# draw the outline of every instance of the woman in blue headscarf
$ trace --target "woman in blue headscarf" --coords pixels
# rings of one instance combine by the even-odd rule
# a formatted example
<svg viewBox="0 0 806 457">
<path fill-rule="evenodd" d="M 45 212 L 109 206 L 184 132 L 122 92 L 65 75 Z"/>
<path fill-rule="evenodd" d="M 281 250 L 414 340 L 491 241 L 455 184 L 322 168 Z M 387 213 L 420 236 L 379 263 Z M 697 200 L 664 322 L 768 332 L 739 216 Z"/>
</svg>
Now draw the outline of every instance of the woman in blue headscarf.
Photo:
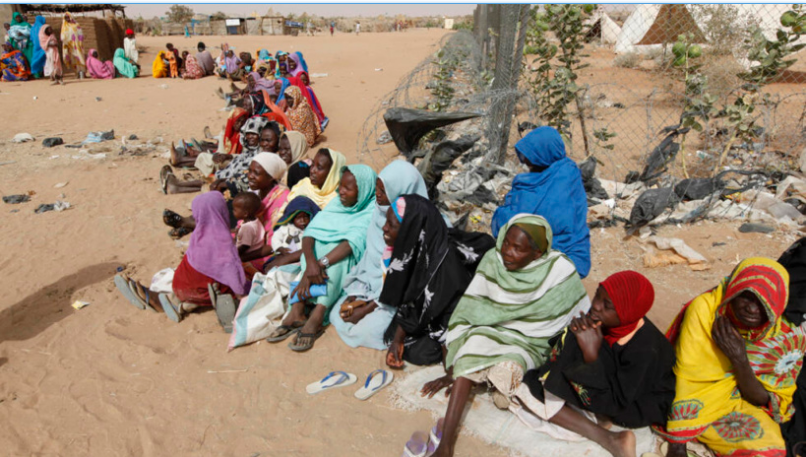
<svg viewBox="0 0 806 457">
<path fill-rule="evenodd" d="M 387 246 L 382 233 L 390 203 L 403 195 L 416 194 L 428 199 L 426 184 L 415 166 L 403 160 L 396 160 L 387 165 L 380 173 L 376 182 L 376 200 L 372 220 L 367 231 L 366 251 L 360 261 L 343 280 L 343 292 L 330 313 L 330 321 L 344 342 L 351 347 L 367 347 L 384 351 L 387 347 L 383 340 L 384 332 L 389 326 L 397 309 L 378 303 L 383 285 L 382 257 Z"/>
<path fill-rule="evenodd" d="M 516 144 L 515 148 L 520 161 L 529 167 L 530 172 L 517 175 L 503 205 L 495 211 L 492 221 L 492 236 L 497 237 L 499 231 L 515 214 L 526 213 L 542 216 L 548 221 L 554 234 L 552 247 L 568 256 L 574 263 L 578 273 L 583 278 L 587 276 L 590 270 L 590 236 L 587 224 L 587 198 L 583 185 L 581 174 L 576 164 L 566 156 L 565 145 L 558 131 L 551 127 L 544 126 L 534 129 Z"/>
<path fill-rule="evenodd" d="M 301 52 L 297 51 L 295 53 L 298 59 L 299 63 L 300 65 L 301 63 L 302 69 L 303 71 L 308 72 L 308 67 L 306 62 Z"/>
<path fill-rule="evenodd" d="M 42 77 L 46 60 L 46 56 L 45 51 L 42 47 L 38 38 L 42 27 L 46 25 L 45 17 L 40 15 L 35 17 L 35 22 L 31 31 L 31 40 L 33 43 L 33 51 L 31 60 L 29 63 L 31 72 L 33 77 L 38 78 Z"/>
</svg>

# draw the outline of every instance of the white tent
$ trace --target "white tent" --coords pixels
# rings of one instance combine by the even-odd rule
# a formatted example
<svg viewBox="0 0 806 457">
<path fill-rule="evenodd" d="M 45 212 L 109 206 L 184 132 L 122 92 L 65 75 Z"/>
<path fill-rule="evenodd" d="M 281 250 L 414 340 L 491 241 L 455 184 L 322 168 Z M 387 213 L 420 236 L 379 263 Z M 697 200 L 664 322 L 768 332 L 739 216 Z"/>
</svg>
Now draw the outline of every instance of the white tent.
<svg viewBox="0 0 806 457">
<path fill-rule="evenodd" d="M 650 49 L 658 47 L 662 44 L 675 42 L 680 34 L 693 33 L 695 42 L 704 42 L 705 38 L 702 32 L 692 17 L 686 5 L 678 4 L 640 4 L 626 20 L 616 41 L 615 53 L 644 52 Z"/>
<path fill-rule="evenodd" d="M 597 10 L 587 21 L 590 26 L 590 30 L 586 37 L 588 39 L 599 38 L 603 44 L 612 44 L 616 43 L 617 39 L 621 32 L 621 29 L 616 22 L 611 19 L 607 13 L 601 10 Z"/>
</svg>

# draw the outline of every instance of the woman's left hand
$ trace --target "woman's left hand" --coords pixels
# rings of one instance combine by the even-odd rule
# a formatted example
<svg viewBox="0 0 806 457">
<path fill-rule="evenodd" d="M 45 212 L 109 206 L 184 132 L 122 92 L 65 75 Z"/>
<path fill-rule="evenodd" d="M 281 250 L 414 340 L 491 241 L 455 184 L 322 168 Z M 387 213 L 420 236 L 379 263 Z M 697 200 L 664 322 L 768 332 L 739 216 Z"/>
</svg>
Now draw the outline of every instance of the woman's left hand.
<svg viewBox="0 0 806 457">
<path fill-rule="evenodd" d="M 712 329 L 712 336 L 716 344 L 729 360 L 735 364 L 742 362 L 747 360 L 746 350 L 744 340 L 729 320 L 723 316 L 718 316 L 714 322 Z"/>
<path fill-rule="evenodd" d="M 324 284 L 328 277 L 325 269 L 317 262 L 309 262 L 306 267 L 306 271 L 305 275 L 311 284 Z"/>
<path fill-rule="evenodd" d="M 588 316 L 580 311 L 580 316 L 572 319 L 570 326 L 570 330 L 575 335 L 578 344 L 583 353 L 584 358 L 586 363 L 590 363 L 597 360 L 599 351 L 601 347 L 603 339 L 603 335 L 600 322 L 595 322 Z"/>
</svg>

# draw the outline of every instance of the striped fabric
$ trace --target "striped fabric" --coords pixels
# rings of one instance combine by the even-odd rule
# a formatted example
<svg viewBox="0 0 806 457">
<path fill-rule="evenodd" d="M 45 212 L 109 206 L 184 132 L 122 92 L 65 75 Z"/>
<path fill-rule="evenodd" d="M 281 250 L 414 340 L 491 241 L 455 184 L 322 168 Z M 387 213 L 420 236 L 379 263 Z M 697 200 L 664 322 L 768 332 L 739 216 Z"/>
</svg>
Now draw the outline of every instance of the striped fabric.
<svg viewBox="0 0 806 457">
<path fill-rule="evenodd" d="M 557 251 L 551 251 L 522 269 L 511 273 L 504 268 L 499 251 L 509 226 L 516 222 L 545 223 L 545 219 L 535 216 L 516 216 L 500 231 L 497 249 L 487 252 L 480 265 L 474 278 L 457 307 L 450 321 L 447 339 L 447 366 L 452 367 L 454 377 L 476 372 L 504 361 L 511 361 L 520 365 L 525 371 L 542 365 L 550 350 L 549 339 L 563 331 L 573 317 L 589 309 L 590 302 L 573 263 L 564 255 Z M 550 227 L 547 231 L 550 246 Z"/>
</svg>

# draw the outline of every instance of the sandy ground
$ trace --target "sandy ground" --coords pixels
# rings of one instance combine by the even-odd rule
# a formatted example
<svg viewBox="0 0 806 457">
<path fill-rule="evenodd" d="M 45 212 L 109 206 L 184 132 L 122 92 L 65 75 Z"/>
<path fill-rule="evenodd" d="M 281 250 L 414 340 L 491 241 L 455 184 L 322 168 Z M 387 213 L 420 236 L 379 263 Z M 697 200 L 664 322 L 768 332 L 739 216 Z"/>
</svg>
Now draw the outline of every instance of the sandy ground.
<svg viewBox="0 0 806 457">
<path fill-rule="evenodd" d="M 178 455 L 243 456 L 398 455 L 411 432 L 432 426 L 428 413 L 398 411 L 390 405 L 387 391 L 364 403 L 354 399 L 354 387 L 312 397 L 303 388 L 333 370 L 348 370 L 362 378 L 383 364 L 383 352 L 348 349 L 330 329 L 309 353 L 294 354 L 283 344 L 271 347 L 263 342 L 226 354 L 227 339 L 211 312 L 191 315 L 178 326 L 157 314 L 136 310 L 117 293 L 111 279 L 120 265 L 136 278 L 147 282 L 155 271 L 179 263 L 182 248 L 169 238 L 160 213 L 167 207 L 186 212 L 193 195 L 163 196 L 158 189 L 157 171 L 165 162 L 157 152 L 140 157 L 118 156 L 119 143 L 107 144 L 106 159 L 72 159 L 75 149 L 41 147 L 42 138 L 61 135 L 68 144 L 80 141 L 90 131 L 114 129 L 119 136 L 134 134 L 145 140 L 160 137 L 167 141 L 201 135 L 202 127 L 222 128 L 225 114 L 212 90 L 224 84 L 211 77 L 199 81 L 157 80 L 147 77 L 134 80 L 83 81 L 52 88 L 46 81 L 0 84 L 0 98 L 5 115 L 0 126 L 0 163 L 0 184 L 3 195 L 35 191 L 31 202 L 17 206 L 1 204 L 3 251 L 0 261 L 0 355 L 0 455 L 60 455 L 149 456 Z M 394 88 L 396 81 L 433 50 L 444 31 L 413 30 L 402 34 L 371 34 L 310 37 L 227 38 L 237 49 L 303 50 L 312 72 L 329 74 L 313 81 L 330 121 L 325 144 L 354 157 L 357 133 L 377 98 Z M 711 270 L 693 273 L 684 265 L 644 271 L 656 285 L 657 302 L 650 316 L 663 329 L 686 299 L 714 285 L 742 257 L 756 254 L 776 257 L 794 238 L 794 234 L 744 235 L 735 231 L 739 224 L 703 224 L 691 227 L 661 229 L 662 235 L 683 237 L 714 264 Z M 590 291 L 609 273 L 628 268 L 641 270 L 641 245 L 635 240 L 624 241 L 622 228 L 593 231 L 594 271 L 586 283 Z M 505 452 L 464 435 L 458 442 L 457 456 L 504 456 Z M 61 195 L 74 206 L 67 212 L 34 214 L 36 205 L 53 202 Z M 140 57 L 148 69 L 156 47 L 170 40 L 141 37 L 137 42 L 149 50 Z M 19 145 L 9 141 L 18 132 L 30 132 L 38 141 Z M 76 299 L 92 303 L 78 312 L 69 306 Z M 196 44 L 174 36 L 171 41 L 183 48 Z M 209 47 L 219 44 L 221 37 L 204 37 Z"/>
</svg>

